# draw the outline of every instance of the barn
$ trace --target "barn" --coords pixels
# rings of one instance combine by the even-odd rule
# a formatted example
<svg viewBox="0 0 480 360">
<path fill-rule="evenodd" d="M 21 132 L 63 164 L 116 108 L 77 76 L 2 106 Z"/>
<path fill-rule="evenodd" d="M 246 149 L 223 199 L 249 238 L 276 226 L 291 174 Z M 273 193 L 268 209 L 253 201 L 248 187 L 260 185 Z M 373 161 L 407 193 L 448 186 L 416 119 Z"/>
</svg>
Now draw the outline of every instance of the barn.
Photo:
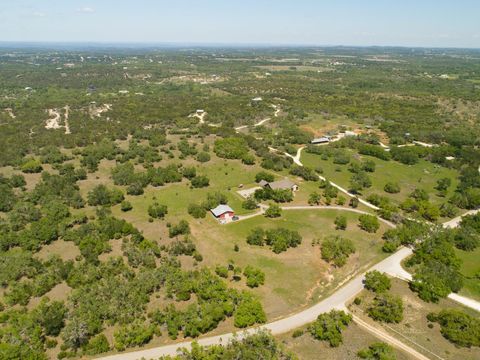
<svg viewBox="0 0 480 360">
<path fill-rule="evenodd" d="M 210 210 L 211 212 L 215 217 L 215 218 L 220 219 L 232 218 L 234 216 L 234 212 L 232 208 L 227 205 L 225 205 L 221 204 L 215 208 Z"/>
</svg>

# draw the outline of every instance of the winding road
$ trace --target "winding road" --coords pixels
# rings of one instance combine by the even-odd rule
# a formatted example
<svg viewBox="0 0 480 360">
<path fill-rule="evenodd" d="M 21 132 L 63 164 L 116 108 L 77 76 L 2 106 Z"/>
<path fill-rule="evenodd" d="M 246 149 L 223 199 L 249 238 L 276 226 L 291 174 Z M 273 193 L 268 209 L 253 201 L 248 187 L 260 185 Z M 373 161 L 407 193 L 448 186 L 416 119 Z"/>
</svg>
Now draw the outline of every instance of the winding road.
<svg viewBox="0 0 480 360">
<path fill-rule="evenodd" d="M 274 335 L 285 333 L 313 322 L 319 314 L 327 312 L 333 309 L 347 310 L 345 304 L 362 291 L 365 272 L 356 276 L 330 295 L 311 307 L 282 319 L 260 326 L 251 328 L 238 333 L 230 333 L 202 338 L 196 340 L 200 345 L 207 346 L 217 344 L 225 344 L 234 337 L 241 338 L 253 333 L 260 329 L 268 330 Z M 161 356 L 177 354 L 177 349 L 191 347 L 191 341 L 185 341 L 159 347 L 101 357 L 100 360 L 133 360 L 157 358 Z M 368 271 L 376 270 L 409 282 L 413 277 L 401 265 L 402 261 L 411 255 L 413 250 L 402 246 L 398 251 L 371 267 Z M 425 356 L 376 327 L 367 324 L 360 320 L 356 323 L 395 346 L 402 349 L 418 359 L 425 360 Z M 475 310 L 480 311 L 480 302 L 452 293 L 449 298 Z M 333 209 L 365 213 L 360 210 L 340 207 L 306 206 L 282 207 L 285 210 L 320 209 Z M 459 225 L 461 217 L 457 217 L 443 225 L 453 227 Z M 471 214 L 479 211 L 479 210 L 466 213 Z M 386 222 L 390 227 L 395 225 Z"/>
<path fill-rule="evenodd" d="M 339 309 L 348 311 L 345 304 L 363 290 L 363 281 L 365 273 L 361 273 L 353 278 L 330 295 L 311 307 L 286 317 L 261 326 L 251 328 L 238 333 L 230 333 L 196 339 L 199 344 L 205 346 L 217 344 L 225 344 L 234 337 L 241 338 L 253 333 L 260 329 L 268 330 L 274 335 L 285 333 L 313 322 L 319 314 L 327 312 L 333 309 Z M 191 347 L 191 340 L 176 343 L 153 348 L 101 357 L 100 360 L 132 360 L 157 358 L 161 356 L 177 354 L 177 349 Z M 368 271 L 376 270 L 409 282 L 413 277 L 401 265 L 402 261 L 411 255 L 413 251 L 409 248 L 403 247 L 396 252 L 370 268 Z M 367 323 L 355 316 L 354 321 L 360 326 L 393 345 L 407 352 L 416 358 L 422 360 L 428 359 L 427 357 L 382 330 Z M 282 210 L 311 210 L 334 209 L 359 213 L 369 213 L 358 209 L 333 206 L 284 206 Z M 480 311 L 480 303 L 472 299 L 466 298 L 457 294 L 450 294 L 449 298 L 471 308 Z M 444 227 L 455 227 L 459 225 L 462 216 L 480 211 L 476 209 L 443 224 Z M 303 166 L 300 159 L 303 146 L 297 150 L 296 156 L 286 153 L 285 155 L 291 157 L 296 165 Z M 262 206 L 260 211 L 254 214 L 241 217 L 241 221 L 261 214 L 266 210 Z M 329 182 L 351 198 L 356 196 L 336 184 Z M 374 210 L 379 210 L 376 206 L 362 199 L 358 199 L 361 203 Z M 378 218 L 383 222 L 392 227 L 396 226 L 384 219 Z M 248 126 L 242 126 L 234 130 L 238 131 Z M 271 152 L 279 150 L 270 147 Z M 261 120 L 262 123 L 270 119 Z M 320 176 L 321 180 L 327 180 Z M 255 126 L 260 125 L 258 122 Z"/>
</svg>

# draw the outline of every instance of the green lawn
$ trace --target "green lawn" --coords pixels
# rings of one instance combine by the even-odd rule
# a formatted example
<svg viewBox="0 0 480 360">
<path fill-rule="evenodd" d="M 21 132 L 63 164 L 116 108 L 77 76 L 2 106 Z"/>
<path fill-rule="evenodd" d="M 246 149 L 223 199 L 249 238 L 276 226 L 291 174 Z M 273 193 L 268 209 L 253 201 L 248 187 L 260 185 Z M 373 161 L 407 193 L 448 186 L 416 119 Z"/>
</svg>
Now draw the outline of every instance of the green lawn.
<svg viewBox="0 0 480 360">
<path fill-rule="evenodd" d="M 480 279 L 475 277 L 475 275 L 480 274 L 480 264 L 479 260 L 480 256 L 480 247 L 474 251 L 470 252 L 459 250 L 456 251 L 458 256 L 462 259 L 463 263 L 462 264 L 461 271 L 465 278 L 464 286 L 460 292 L 460 294 L 479 300 L 480 300 Z"/>
<path fill-rule="evenodd" d="M 416 188 L 425 189 L 430 195 L 430 199 L 433 203 L 440 204 L 446 201 L 445 198 L 438 197 L 435 188 L 437 180 L 441 178 L 447 177 L 452 180 L 452 184 L 449 190 L 447 197 L 452 194 L 458 182 L 457 178 L 458 174 L 455 170 L 449 169 L 436 165 L 424 160 L 420 160 L 416 165 L 405 165 L 393 160 L 389 161 L 381 160 L 373 157 L 356 154 L 353 150 L 346 150 L 351 154 L 352 159 L 356 158 L 360 160 L 373 160 L 376 164 L 376 168 L 375 172 L 369 174 L 372 181 L 372 187 L 364 190 L 363 196 L 366 197 L 370 194 L 375 193 L 387 196 L 397 202 L 401 202 L 406 199 L 411 192 Z M 302 163 L 313 168 L 322 167 L 324 176 L 339 185 L 348 189 L 350 180 L 352 173 L 348 171 L 348 165 L 340 165 L 334 164 L 332 158 L 323 161 L 320 155 L 310 154 L 304 151 L 301 158 Z M 396 182 L 400 185 L 401 191 L 397 194 L 391 194 L 387 193 L 383 190 L 386 182 Z"/>
</svg>

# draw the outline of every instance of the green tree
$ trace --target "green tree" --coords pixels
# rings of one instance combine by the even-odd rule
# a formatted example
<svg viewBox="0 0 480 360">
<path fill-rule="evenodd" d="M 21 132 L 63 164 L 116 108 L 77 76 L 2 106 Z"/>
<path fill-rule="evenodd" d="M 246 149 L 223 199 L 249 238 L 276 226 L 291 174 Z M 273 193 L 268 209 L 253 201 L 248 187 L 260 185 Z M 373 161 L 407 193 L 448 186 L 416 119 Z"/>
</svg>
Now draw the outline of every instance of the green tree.
<svg viewBox="0 0 480 360">
<path fill-rule="evenodd" d="M 367 310 L 368 315 L 375 320 L 388 323 L 399 323 L 403 318 L 403 303 L 400 297 L 388 294 L 380 294 L 375 297 L 373 301 L 370 305 Z"/>
<path fill-rule="evenodd" d="M 269 218 L 276 218 L 281 216 L 281 212 L 282 212 L 281 208 L 276 204 L 272 204 L 266 209 L 265 214 L 265 216 Z"/>
<path fill-rule="evenodd" d="M 321 245 L 321 249 L 322 259 L 328 262 L 332 262 L 335 266 L 340 267 L 346 264 L 348 257 L 355 252 L 355 248 L 353 242 L 340 236 L 329 236 L 323 241 Z"/>
<path fill-rule="evenodd" d="M 366 349 L 360 350 L 357 354 L 361 359 L 374 360 L 396 360 L 395 350 L 389 345 L 385 343 L 381 342 L 377 342 L 372 344 Z"/>
<path fill-rule="evenodd" d="M 336 217 L 334 222 L 336 226 L 336 229 L 341 230 L 345 230 L 347 227 L 347 220 L 346 216 L 340 215 Z"/>
<path fill-rule="evenodd" d="M 391 288 L 391 282 L 388 276 L 376 270 L 365 273 L 364 284 L 365 288 L 374 292 L 379 293 L 385 292 Z"/>
<path fill-rule="evenodd" d="M 361 229 L 366 231 L 370 233 L 374 233 L 379 229 L 380 225 L 378 220 L 376 216 L 372 215 L 363 214 L 359 216 L 359 226 Z"/>
<path fill-rule="evenodd" d="M 338 347 L 343 341 L 341 332 L 348 326 L 352 319 L 351 315 L 344 312 L 344 311 L 333 310 L 328 313 L 320 314 L 314 322 L 309 326 L 309 330 L 313 337 L 318 340 L 327 341 L 331 347 Z"/>
</svg>

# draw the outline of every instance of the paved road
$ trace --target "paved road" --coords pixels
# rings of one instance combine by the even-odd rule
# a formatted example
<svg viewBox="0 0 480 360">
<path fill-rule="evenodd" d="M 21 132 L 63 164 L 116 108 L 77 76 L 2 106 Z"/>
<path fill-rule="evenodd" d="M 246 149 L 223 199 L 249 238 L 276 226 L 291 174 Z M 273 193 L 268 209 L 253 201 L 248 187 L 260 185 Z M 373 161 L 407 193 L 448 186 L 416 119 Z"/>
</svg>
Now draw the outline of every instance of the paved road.
<svg viewBox="0 0 480 360">
<path fill-rule="evenodd" d="M 328 297 L 311 307 L 288 317 L 281 319 L 259 327 L 249 329 L 239 334 L 241 337 L 252 333 L 259 329 L 265 329 L 270 331 L 274 335 L 281 334 L 305 325 L 315 320 L 319 314 L 327 312 L 333 309 L 345 309 L 345 303 L 358 294 L 363 288 L 363 284 L 364 274 L 360 274 L 351 280 Z M 127 353 L 117 354 L 100 358 L 103 360 L 132 360 L 157 358 L 164 355 L 174 355 L 179 347 L 189 347 L 191 342 L 187 341 L 170 345 Z M 395 272 L 395 264 L 400 263 L 404 258 L 410 254 L 410 250 L 402 248 L 391 256 L 377 264 L 369 270 L 375 269 L 384 272 L 390 273 L 391 271 Z M 222 343 L 226 343 L 235 336 L 232 333 L 222 335 L 198 339 L 197 342 L 202 345 L 209 345 Z"/>
</svg>

